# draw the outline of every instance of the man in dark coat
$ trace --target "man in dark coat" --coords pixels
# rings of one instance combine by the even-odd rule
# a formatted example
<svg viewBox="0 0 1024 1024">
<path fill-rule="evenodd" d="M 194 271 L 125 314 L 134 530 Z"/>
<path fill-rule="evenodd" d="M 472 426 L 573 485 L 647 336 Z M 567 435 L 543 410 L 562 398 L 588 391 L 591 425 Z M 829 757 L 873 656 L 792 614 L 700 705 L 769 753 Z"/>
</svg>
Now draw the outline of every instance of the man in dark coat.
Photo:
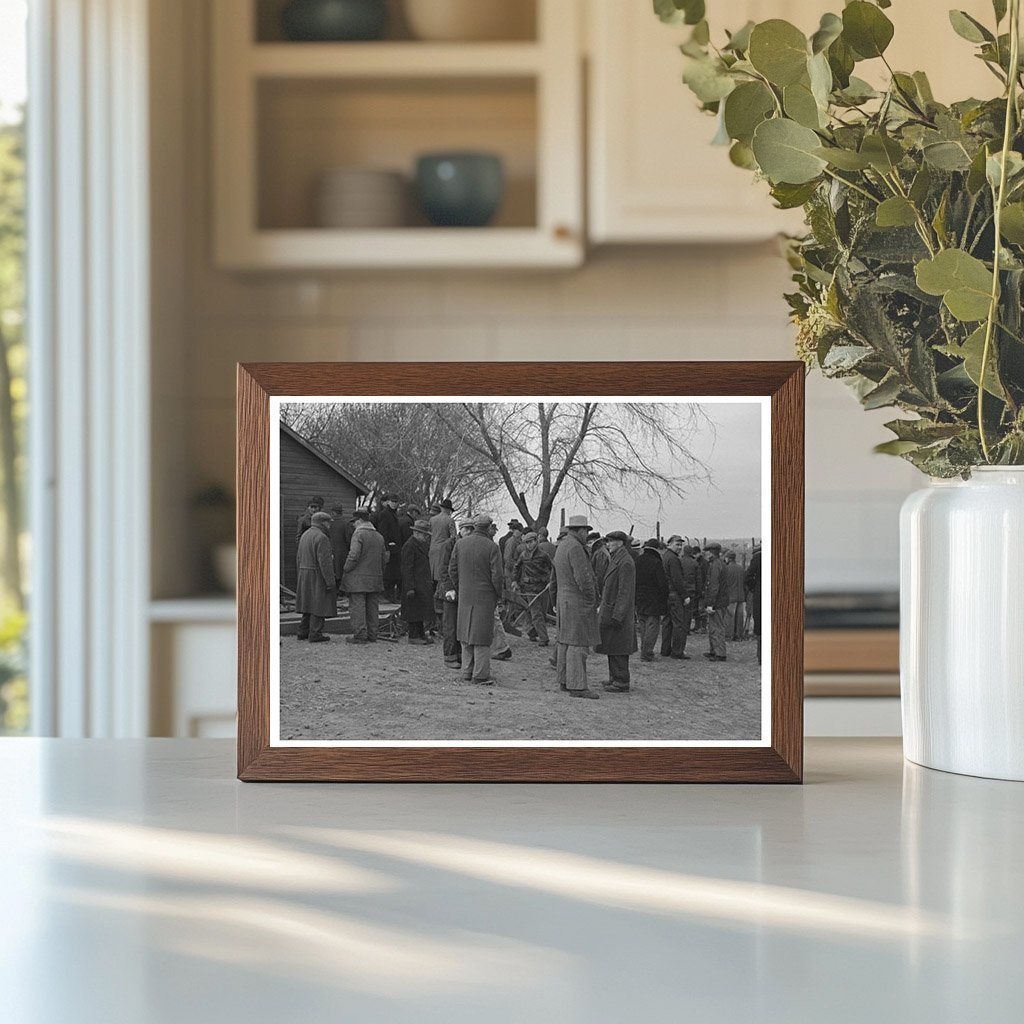
<svg viewBox="0 0 1024 1024">
<path fill-rule="evenodd" d="M 757 641 L 757 659 L 759 666 L 761 662 L 761 605 L 762 599 L 761 576 L 761 548 L 755 548 L 745 575 L 745 581 L 746 589 L 752 593 L 752 615 L 754 631 Z"/>
<path fill-rule="evenodd" d="M 622 531 L 614 531 L 604 538 L 608 551 L 608 561 L 600 604 L 599 621 L 601 642 L 595 651 L 607 655 L 610 681 L 603 687 L 610 692 L 628 692 L 630 688 L 629 657 L 637 651 L 635 608 L 636 566 L 629 551 L 630 537 Z"/>
<path fill-rule="evenodd" d="M 346 638 L 347 643 L 359 644 L 376 641 L 378 636 L 379 610 L 380 595 L 384 588 L 384 568 L 388 557 L 383 538 L 373 526 L 368 509 L 360 508 L 353 513 L 354 526 L 349 553 L 344 566 L 342 586 L 349 596 L 349 607 L 353 634 Z"/>
<path fill-rule="evenodd" d="M 518 593 L 527 604 L 533 631 L 540 646 L 547 646 L 549 642 L 547 619 L 549 586 L 553 569 L 553 562 L 539 547 L 537 534 L 531 531 L 523 534 L 522 546 L 511 574 L 513 592 Z"/>
<path fill-rule="evenodd" d="M 660 551 L 660 546 L 656 537 L 645 542 L 636 566 L 636 609 L 639 622 L 641 639 L 640 652 L 641 661 L 654 661 L 654 650 L 663 616 L 668 615 L 668 581 Z"/>
<path fill-rule="evenodd" d="M 693 591 L 688 593 L 680 556 L 683 549 L 683 540 L 678 534 L 669 538 L 663 560 L 669 587 L 668 598 L 668 613 L 663 621 L 662 654 L 666 653 L 666 637 L 668 641 L 668 654 L 675 660 L 686 660 L 685 647 L 689 624 L 689 615 L 688 606 L 693 604 Z"/>
<path fill-rule="evenodd" d="M 567 520 L 565 537 L 558 544 L 554 563 L 555 573 L 553 588 L 558 620 L 556 656 L 557 681 L 571 696 L 597 700 L 599 695 L 587 687 L 586 661 L 590 646 L 601 642 L 597 619 L 597 595 L 592 565 L 585 544 L 590 527 L 585 516 L 572 516 Z"/>
<path fill-rule="evenodd" d="M 456 546 L 461 539 L 470 535 L 473 531 L 472 521 L 466 520 L 459 524 L 458 537 L 447 539 L 442 550 L 442 574 L 435 593 L 435 610 L 440 603 L 442 619 L 443 653 L 446 667 L 461 668 L 461 646 L 457 638 L 457 586 L 451 577 L 450 566 Z"/>
<path fill-rule="evenodd" d="M 703 602 L 708 618 L 709 651 L 703 656 L 712 661 L 727 661 L 726 646 L 726 622 L 729 605 L 729 594 L 721 554 L 721 545 L 713 543 L 706 546 L 705 551 L 708 557 L 708 569 L 703 598 Z"/>
<path fill-rule="evenodd" d="M 429 563 L 430 524 L 425 520 L 416 520 L 411 529 L 411 535 L 402 548 L 401 556 L 402 578 L 402 617 L 408 624 L 408 644 L 413 645 L 428 645 L 434 642 L 425 635 L 426 626 L 434 624 L 433 587 Z"/>
<path fill-rule="evenodd" d="M 462 646 L 462 679 L 483 685 L 490 685 L 494 682 L 490 674 L 490 649 L 493 638 L 495 614 L 503 587 L 502 563 L 499 548 L 490 537 L 491 517 L 484 515 L 476 516 L 472 534 L 459 540 L 455 546 L 449 566 L 449 573 L 457 591 L 457 636 Z"/>
<path fill-rule="evenodd" d="M 315 496 L 309 499 L 305 513 L 298 518 L 296 529 L 296 543 L 300 540 L 303 534 L 309 529 L 312 524 L 312 517 L 315 513 L 323 511 L 324 499 L 319 496 Z"/>
<path fill-rule="evenodd" d="M 312 643 L 325 642 L 330 639 L 323 631 L 325 619 L 336 615 L 336 586 L 332 551 L 328 534 L 331 517 L 328 513 L 316 512 L 311 516 L 311 527 L 300 537 L 297 554 L 297 583 L 295 609 L 301 616 L 297 640 L 308 640 Z"/>
<path fill-rule="evenodd" d="M 387 558 L 384 573 L 384 590 L 387 597 L 394 601 L 401 582 L 401 565 L 400 552 L 404 542 L 396 511 L 398 506 L 398 495 L 391 493 L 384 496 L 373 524 L 384 541 Z"/>
</svg>

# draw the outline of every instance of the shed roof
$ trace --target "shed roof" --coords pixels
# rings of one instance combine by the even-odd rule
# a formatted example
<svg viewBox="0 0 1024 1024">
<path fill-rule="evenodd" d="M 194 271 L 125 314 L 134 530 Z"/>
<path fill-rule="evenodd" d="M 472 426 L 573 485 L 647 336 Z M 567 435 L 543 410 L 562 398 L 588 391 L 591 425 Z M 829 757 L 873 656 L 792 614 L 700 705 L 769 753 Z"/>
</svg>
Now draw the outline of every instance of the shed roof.
<svg viewBox="0 0 1024 1024">
<path fill-rule="evenodd" d="M 369 488 L 356 478 L 347 470 L 282 421 L 280 425 L 281 432 L 295 441 L 321 461 L 333 471 L 353 485 L 359 494 L 369 494 Z"/>
</svg>

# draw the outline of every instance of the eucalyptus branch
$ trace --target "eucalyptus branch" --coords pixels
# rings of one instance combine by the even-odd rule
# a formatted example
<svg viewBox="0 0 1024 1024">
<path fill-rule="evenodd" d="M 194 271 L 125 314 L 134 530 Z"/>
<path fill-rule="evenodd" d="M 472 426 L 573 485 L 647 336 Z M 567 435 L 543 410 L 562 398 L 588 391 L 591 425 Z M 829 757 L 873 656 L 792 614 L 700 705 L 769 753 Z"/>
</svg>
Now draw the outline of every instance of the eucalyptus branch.
<svg viewBox="0 0 1024 1024">
<path fill-rule="evenodd" d="M 1019 70 L 1019 30 L 1020 0 L 1010 0 L 1009 10 L 1010 60 L 1006 97 L 1006 107 L 998 190 L 995 196 L 994 223 L 995 242 L 994 247 L 992 283 L 988 316 L 986 322 L 978 386 L 978 422 L 980 442 L 986 462 L 991 464 L 992 456 L 984 420 L 984 403 L 986 376 L 991 353 L 993 336 L 998 314 L 1001 262 L 1002 216 L 1005 201 L 1009 157 L 1013 135 L 1013 125 L 1016 118 L 1016 98 Z"/>
</svg>

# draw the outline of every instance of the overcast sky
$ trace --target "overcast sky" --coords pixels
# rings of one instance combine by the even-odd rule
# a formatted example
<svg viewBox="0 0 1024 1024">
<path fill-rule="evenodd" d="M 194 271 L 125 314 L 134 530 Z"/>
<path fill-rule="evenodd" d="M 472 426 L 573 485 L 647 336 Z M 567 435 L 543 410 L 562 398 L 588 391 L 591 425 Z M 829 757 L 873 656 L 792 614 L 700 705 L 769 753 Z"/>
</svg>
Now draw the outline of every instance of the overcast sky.
<svg viewBox="0 0 1024 1024">
<path fill-rule="evenodd" d="M 693 538 L 760 538 L 761 470 L 761 407 L 758 403 L 705 403 L 700 406 L 708 420 L 694 437 L 693 450 L 712 469 L 713 485 L 695 485 L 686 499 L 667 496 L 661 509 L 652 501 L 620 490 L 613 496 L 618 509 L 595 516 L 593 525 L 603 533 L 618 529 L 628 532 L 632 525 L 634 535 L 642 540 L 655 535 L 656 524 L 660 519 L 662 537 L 676 533 Z M 510 499 L 500 497 L 494 501 L 493 513 L 503 525 L 517 513 Z M 564 506 L 567 516 L 588 511 L 570 493 L 556 503 L 556 510 Z M 661 468 L 669 475 L 679 471 L 667 454 L 660 461 Z M 557 510 L 551 525 L 557 528 L 559 517 Z"/>
</svg>

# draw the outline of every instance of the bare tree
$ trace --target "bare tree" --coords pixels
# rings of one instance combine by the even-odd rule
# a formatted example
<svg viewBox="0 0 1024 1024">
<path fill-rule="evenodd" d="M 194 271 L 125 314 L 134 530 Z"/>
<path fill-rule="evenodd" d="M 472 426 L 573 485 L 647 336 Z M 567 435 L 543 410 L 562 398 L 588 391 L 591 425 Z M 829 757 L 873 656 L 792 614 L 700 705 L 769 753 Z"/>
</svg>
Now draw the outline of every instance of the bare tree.
<svg viewBox="0 0 1024 1024">
<path fill-rule="evenodd" d="M 652 499 L 660 507 L 665 496 L 683 497 L 697 481 L 710 481 L 709 469 L 690 448 L 697 428 L 708 419 L 697 405 L 660 403 L 484 403 L 433 406 L 435 413 L 453 432 L 462 432 L 465 445 L 476 457 L 493 468 L 518 511 L 531 526 L 547 526 L 559 495 L 570 489 L 592 509 L 601 510 L 614 506 L 613 494 L 626 490 Z"/>
<path fill-rule="evenodd" d="M 480 457 L 464 438 L 472 424 L 456 414 L 453 425 L 434 414 L 435 405 L 413 403 L 345 403 L 333 404 L 291 403 L 281 406 L 282 420 L 344 467 L 370 489 L 369 499 L 392 490 L 425 507 L 448 497 L 457 509 L 464 509 L 498 492 L 503 484 L 498 473 L 488 460 Z"/>
</svg>

